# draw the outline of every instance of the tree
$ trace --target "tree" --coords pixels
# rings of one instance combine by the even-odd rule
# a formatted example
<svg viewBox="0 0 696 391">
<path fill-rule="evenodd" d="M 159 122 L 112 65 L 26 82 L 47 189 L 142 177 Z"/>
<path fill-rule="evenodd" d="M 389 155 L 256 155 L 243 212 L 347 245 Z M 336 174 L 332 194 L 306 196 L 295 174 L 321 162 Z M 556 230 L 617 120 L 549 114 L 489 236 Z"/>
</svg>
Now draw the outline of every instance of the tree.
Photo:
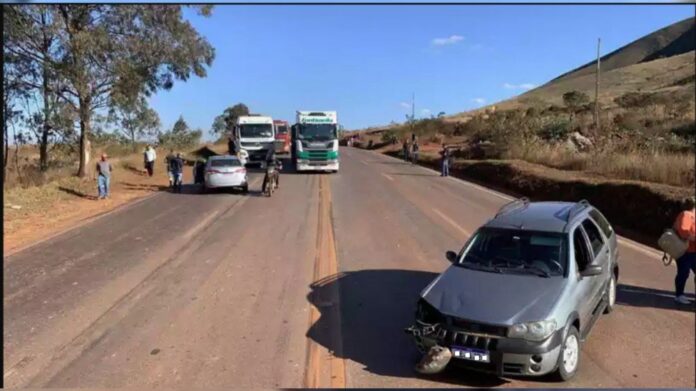
<svg viewBox="0 0 696 391">
<path fill-rule="evenodd" d="M 90 153 L 89 140 L 92 118 L 95 111 L 109 107 L 120 98 L 134 99 L 140 95 L 149 95 L 160 89 L 170 89 L 176 79 L 185 81 L 193 74 L 200 77 L 206 77 L 205 65 L 211 66 L 214 56 L 214 49 L 182 16 L 182 6 L 154 4 L 143 5 L 79 4 L 59 4 L 45 6 L 51 20 L 55 21 L 55 52 L 58 56 L 49 63 L 61 84 L 52 88 L 58 96 L 73 107 L 78 114 L 80 133 L 79 142 L 80 148 L 79 177 L 88 175 Z M 3 6 L 17 14 L 37 5 Z M 202 15 L 210 14 L 210 6 L 199 8 Z"/>
<path fill-rule="evenodd" d="M 445 112 L 442 111 L 437 114 L 437 118 L 443 118 L 445 116 Z"/>
<path fill-rule="evenodd" d="M 166 147 L 180 150 L 192 147 L 199 143 L 203 133 L 201 129 L 194 130 L 190 130 L 188 125 L 181 115 L 174 125 L 171 131 L 164 133 L 160 133 L 158 139 L 160 144 Z"/>
<path fill-rule="evenodd" d="M 573 114 L 577 111 L 579 107 L 589 102 L 589 96 L 583 92 L 577 91 L 570 91 L 563 94 L 563 100 L 565 105 L 570 111 L 570 119 L 572 122 Z"/>
<path fill-rule="evenodd" d="M 61 119 L 56 117 L 56 109 L 58 105 L 56 90 L 60 80 L 56 75 L 55 63 L 57 54 L 56 47 L 58 26 L 50 5 L 4 7 L 3 21 L 5 26 L 5 55 L 20 74 L 18 81 L 26 92 L 26 98 L 36 103 L 36 107 L 26 107 L 32 114 L 26 113 L 30 119 L 29 124 L 39 143 L 39 166 L 42 171 L 48 170 L 48 150 L 49 138 L 53 133 L 55 127 L 52 121 Z"/>
<path fill-rule="evenodd" d="M 140 97 L 134 101 L 128 100 L 119 104 L 111 111 L 110 120 L 117 122 L 121 129 L 119 129 L 122 134 L 127 137 L 135 152 L 137 147 L 136 140 L 144 137 L 155 136 L 160 126 L 160 120 L 157 112 L 148 106 L 147 100 L 143 97 Z"/>
<path fill-rule="evenodd" d="M 242 103 L 239 103 L 224 110 L 223 114 L 220 115 L 215 118 L 212 128 L 212 132 L 219 137 L 223 137 L 224 133 L 231 132 L 238 117 L 242 116 L 249 115 L 250 111 L 246 105 Z"/>
</svg>

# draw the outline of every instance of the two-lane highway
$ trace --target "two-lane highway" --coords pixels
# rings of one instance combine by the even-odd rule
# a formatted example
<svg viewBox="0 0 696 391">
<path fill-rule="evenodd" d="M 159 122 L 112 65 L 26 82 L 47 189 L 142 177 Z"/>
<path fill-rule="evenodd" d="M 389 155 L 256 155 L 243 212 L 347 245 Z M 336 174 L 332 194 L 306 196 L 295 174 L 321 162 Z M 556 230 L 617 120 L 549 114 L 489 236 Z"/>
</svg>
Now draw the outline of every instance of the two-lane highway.
<svg viewBox="0 0 696 391">
<path fill-rule="evenodd" d="M 560 384 L 524 379 L 506 380 L 465 372 L 449 371 L 434 378 L 417 377 L 412 369 L 419 356 L 403 328 L 412 323 L 417 293 L 448 265 L 443 252 L 460 248 L 468 236 L 510 199 L 504 195 L 452 178 L 441 178 L 432 171 L 367 151 L 343 148 L 341 172 L 333 175 L 282 173 L 280 190 L 269 199 L 258 195 L 261 177 L 253 174 L 251 194 L 174 194 L 164 193 L 15 254 L 4 258 L 4 386 L 101 387 L 151 386 L 246 387 L 437 387 L 441 386 L 586 387 L 692 387 L 694 383 L 694 308 L 676 306 L 670 297 L 675 269 L 662 266 L 657 253 L 622 239 L 622 271 L 616 311 L 600 319 L 583 349 L 580 373 L 571 383 Z"/>
</svg>

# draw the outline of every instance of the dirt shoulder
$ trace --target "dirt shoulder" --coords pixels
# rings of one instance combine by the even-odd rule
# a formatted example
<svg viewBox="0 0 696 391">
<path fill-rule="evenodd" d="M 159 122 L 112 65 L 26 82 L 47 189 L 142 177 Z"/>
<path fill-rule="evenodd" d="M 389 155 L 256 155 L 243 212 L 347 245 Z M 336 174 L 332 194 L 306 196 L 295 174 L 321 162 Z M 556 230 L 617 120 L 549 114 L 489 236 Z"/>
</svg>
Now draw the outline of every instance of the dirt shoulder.
<svg viewBox="0 0 696 391">
<path fill-rule="evenodd" d="M 46 185 L 28 188 L 14 188 L 4 190 L 4 209 L 3 218 L 4 228 L 3 247 L 6 254 L 40 240 L 79 225 L 88 219 L 110 211 L 118 207 L 167 188 L 168 180 L 162 156 L 157 160 L 154 174 L 151 178 L 141 171 L 142 165 L 142 157 L 136 155 L 112 161 L 114 169 L 111 186 L 111 198 L 104 200 L 97 200 L 97 188 L 96 179 L 71 177 L 61 179 Z M 184 171 L 184 180 L 190 179 L 190 172 Z"/>
<path fill-rule="evenodd" d="M 622 235 L 653 247 L 658 237 L 664 230 L 672 225 L 674 219 L 681 210 L 681 201 L 686 197 L 694 195 L 694 189 L 637 181 L 613 180 L 582 172 L 561 170 L 517 160 L 470 160 L 456 159 L 450 170 L 451 175 L 517 196 L 524 196 L 536 201 L 554 200 L 571 201 L 586 199 L 602 211 Z M 431 148 L 423 147 L 419 164 L 439 170 L 440 161 L 437 153 Z M 381 147 L 378 152 L 394 156 L 401 156 L 398 146 Z"/>
</svg>

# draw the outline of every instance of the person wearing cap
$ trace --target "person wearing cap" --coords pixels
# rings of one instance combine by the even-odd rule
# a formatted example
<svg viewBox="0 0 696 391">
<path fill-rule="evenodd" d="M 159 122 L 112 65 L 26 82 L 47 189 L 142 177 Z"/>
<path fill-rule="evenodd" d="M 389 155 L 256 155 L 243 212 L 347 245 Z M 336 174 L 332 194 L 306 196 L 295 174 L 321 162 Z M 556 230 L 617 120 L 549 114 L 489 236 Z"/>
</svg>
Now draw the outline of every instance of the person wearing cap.
<svg viewBox="0 0 696 391">
<path fill-rule="evenodd" d="M 108 157 L 106 153 L 103 153 L 100 160 L 96 163 L 96 168 L 98 175 L 98 189 L 99 195 L 98 199 L 104 199 L 109 197 L 110 191 L 110 178 L 112 170 L 112 164 L 108 161 Z"/>
<path fill-rule="evenodd" d="M 677 270 L 675 281 L 675 301 L 682 304 L 688 304 L 692 302 L 684 295 L 686 283 L 691 272 L 696 273 L 696 197 L 689 197 L 683 203 L 683 210 L 678 216 L 673 227 L 676 233 L 684 240 L 688 241 L 688 247 L 685 254 L 676 260 Z"/>
</svg>

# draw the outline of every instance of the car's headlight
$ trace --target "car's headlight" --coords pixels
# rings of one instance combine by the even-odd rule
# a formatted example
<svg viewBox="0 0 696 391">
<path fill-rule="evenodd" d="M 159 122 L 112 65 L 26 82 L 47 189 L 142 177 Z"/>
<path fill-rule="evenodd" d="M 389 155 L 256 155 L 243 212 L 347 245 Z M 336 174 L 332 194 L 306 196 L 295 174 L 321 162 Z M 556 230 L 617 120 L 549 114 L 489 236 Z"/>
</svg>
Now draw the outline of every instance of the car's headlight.
<svg viewBox="0 0 696 391">
<path fill-rule="evenodd" d="M 509 328 L 508 337 L 513 338 L 527 339 L 533 341 L 542 341 L 549 337 L 556 329 L 557 325 L 555 320 L 547 320 L 545 321 L 532 322 L 516 324 Z"/>
</svg>

